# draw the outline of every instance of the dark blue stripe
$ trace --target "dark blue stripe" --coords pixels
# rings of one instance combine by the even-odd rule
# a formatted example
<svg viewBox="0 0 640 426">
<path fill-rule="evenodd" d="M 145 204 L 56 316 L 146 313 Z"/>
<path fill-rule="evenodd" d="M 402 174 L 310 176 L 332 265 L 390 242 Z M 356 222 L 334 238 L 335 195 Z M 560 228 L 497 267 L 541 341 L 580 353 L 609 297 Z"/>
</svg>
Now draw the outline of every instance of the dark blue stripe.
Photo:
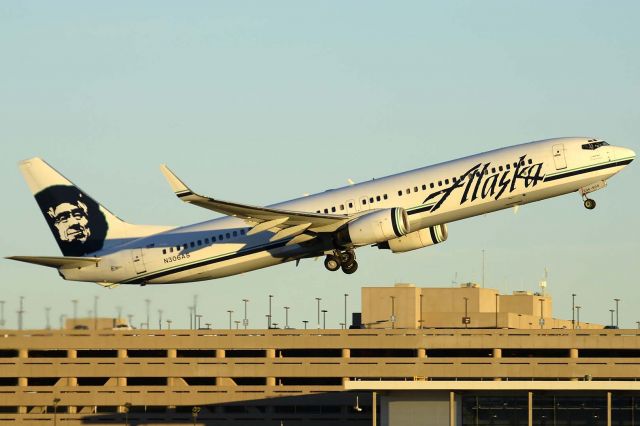
<svg viewBox="0 0 640 426">
<path fill-rule="evenodd" d="M 569 172 L 562 173 L 547 177 L 544 180 L 545 182 L 552 181 L 564 178 L 581 174 L 614 167 L 622 166 L 630 164 L 634 160 L 628 159 L 599 165 L 590 167 L 585 169 L 569 171 Z"/>
<path fill-rule="evenodd" d="M 420 213 L 424 212 L 429 211 L 432 209 L 433 205 L 428 205 L 430 206 L 424 206 L 407 212 L 408 215 L 411 215 Z"/>
<path fill-rule="evenodd" d="M 150 280 L 196 268 L 221 262 L 256 253 L 285 246 L 290 239 L 289 239 L 264 246 L 259 246 L 254 248 L 241 251 L 216 258 L 203 260 L 199 262 L 187 265 L 177 267 L 173 269 L 162 271 L 145 276 L 121 282 L 121 284 L 139 284 L 144 283 Z"/>
</svg>

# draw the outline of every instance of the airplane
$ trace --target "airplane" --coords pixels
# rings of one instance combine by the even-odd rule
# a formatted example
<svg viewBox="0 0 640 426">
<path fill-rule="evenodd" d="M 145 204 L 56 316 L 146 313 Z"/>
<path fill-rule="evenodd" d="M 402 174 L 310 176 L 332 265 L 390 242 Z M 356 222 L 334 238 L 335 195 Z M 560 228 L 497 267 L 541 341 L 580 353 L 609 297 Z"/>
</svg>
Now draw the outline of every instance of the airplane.
<svg viewBox="0 0 640 426">
<path fill-rule="evenodd" d="M 164 164 L 161 170 L 176 196 L 184 202 L 222 214 L 223 217 L 181 227 L 134 225 L 121 220 L 38 157 L 20 162 L 19 167 L 64 256 L 13 256 L 8 259 L 56 268 L 63 279 L 76 281 L 95 282 L 108 288 L 126 284 L 139 285 L 193 282 L 220 278 L 302 259 L 324 257 L 325 269 L 352 274 L 359 268 L 354 250 L 364 246 L 373 246 L 400 254 L 447 241 L 449 223 L 574 192 L 580 195 L 587 209 L 593 209 L 597 203 L 588 195 L 607 186 L 607 180 L 632 162 L 636 155 L 631 149 L 611 145 L 599 138 L 572 137 L 542 140 L 499 149 L 311 195 L 263 207 L 219 200 L 195 193 Z"/>
</svg>

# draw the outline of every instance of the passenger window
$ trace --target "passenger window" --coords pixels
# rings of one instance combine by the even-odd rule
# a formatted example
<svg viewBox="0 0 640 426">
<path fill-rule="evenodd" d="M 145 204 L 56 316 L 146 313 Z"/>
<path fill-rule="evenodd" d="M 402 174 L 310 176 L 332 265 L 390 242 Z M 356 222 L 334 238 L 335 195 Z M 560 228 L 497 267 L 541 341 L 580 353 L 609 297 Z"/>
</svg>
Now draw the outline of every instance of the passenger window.
<svg viewBox="0 0 640 426">
<path fill-rule="evenodd" d="M 186 250 L 188 248 L 188 244 L 185 243 L 183 246 L 184 249 Z"/>
<path fill-rule="evenodd" d="M 316 213 L 318 213 L 318 214 L 322 212 L 319 210 L 317 210 Z"/>
<path fill-rule="evenodd" d="M 231 238 L 230 232 L 229 234 L 227 231 L 226 236 L 226 238 L 229 239 Z"/>
<path fill-rule="evenodd" d="M 335 206 L 333 207 L 331 207 L 331 211 L 334 212 L 336 212 L 336 210 Z"/>
<path fill-rule="evenodd" d="M 424 184 L 423 183 L 422 188 L 423 191 L 426 190 L 426 184 Z"/>
<path fill-rule="evenodd" d="M 526 165 L 525 164 L 524 160 L 520 162 L 520 165 L 522 166 Z"/>
<path fill-rule="evenodd" d="M 369 203 L 373 203 L 374 202 L 374 198 L 372 197 L 369 198 Z"/>
<path fill-rule="evenodd" d="M 176 246 L 176 251 L 180 251 L 180 246 Z"/>
<path fill-rule="evenodd" d="M 442 186 L 442 181 L 438 181 L 438 186 Z"/>
<path fill-rule="evenodd" d="M 166 249 L 163 249 L 162 252 L 164 256 L 166 253 Z M 173 251 L 172 248 L 171 251 Z"/>
<path fill-rule="evenodd" d="M 447 184 L 449 184 L 449 179 L 445 179 L 445 184 L 449 185 Z"/>
<path fill-rule="evenodd" d="M 488 171 L 489 173 L 488 169 L 485 169 L 484 171 L 484 175 L 488 175 Z"/>
<path fill-rule="evenodd" d="M 324 211 L 325 214 L 329 214 L 327 213 L 329 212 L 327 208 L 325 208 Z"/>
<path fill-rule="evenodd" d="M 235 237 L 239 236 L 238 235 L 237 231 L 233 231 L 233 236 Z"/>
<path fill-rule="evenodd" d="M 388 198 L 387 194 L 384 194 L 383 196 L 384 200 L 387 200 Z"/>
<path fill-rule="evenodd" d="M 216 238 L 217 237 L 213 236 L 211 238 L 212 243 L 216 242 Z"/>
<path fill-rule="evenodd" d="M 209 244 L 209 239 L 207 238 L 205 238 L 204 242 L 205 244 Z"/>
<path fill-rule="evenodd" d="M 513 165 L 514 168 L 517 168 L 518 164 L 517 162 L 514 162 Z"/>
<path fill-rule="evenodd" d="M 366 198 L 363 198 L 362 200 L 362 204 L 365 205 L 367 204 L 367 202 Z"/>
<path fill-rule="evenodd" d="M 492 173 L 496 173 L 496 169 L 494 166 L 491 170 Z"/>
<path fill-rule="evenodd" d="M 221 242 L 224 238 L 224 235 L 222 234 L 221 233 L 218 237 L 218 238 Z"/>
<path fill-rule="evenodd" d="M 499 166 L 498 169 L 501 173 L 503 170 L 503 166 Z"/>
<path fill-rule="evenodd" d="M 194 242 L 190 242 L 190 247 L 193 248 L 195 247 L 195 243 Z"/>
<path fill-rule="evenodd" d="M 433 182 L 431 184 L 430 182 L 430 187 L 432 190 L 435 186 Z"/>
<path fill-rule="evenodd" d="M 200 246 L 202 245 L 202 240 L 197 240 L 197 245 Z"/>
<path fill-rule="evenodd" d="M 379 196 L 380 195 L 376 196 L 376 201 L 380 202 L 381 201 L 381 197 Z"/>
<path fill-rule="evenodd" d="M 241 235 L 245 235 L 245 230 L 243 229 L 241 229 L 240 232 Z"/>
<path fill-rule="evenodd" d="M 345 206 L 342 204 L 339 206 L 341 211 L 345 210 Z"/>
<path fill-rule="evenodd" d="M 510 170 L 510 164 L 507 164 L 506 166 L 506 170 Z"/>
<path fill-rule="evenodd" d="M 532 164 L 532 159 L 528 159 L 528 164 L 532 165 L 530 164 Z"/>
<path fill-rule="evenodd" d="M 457 182 L 457 178 L 455 177 L 453 177 L 452 180 L 454 183 Z"/>
<path fill-rule="evenodd" d="M 353 203 L 351 202 L 349 202 L 349 208 L 353 208 Z"/>
<path fill-rule="evenodd" d="M 407 188 L 406 190 L 406 194 L 410 194 L 410 188 Z"/>
<path fill-rule="evenodd" d="M 398 193 L 399 196 L 402 196 L 403 194 L 401 190 L 399 190 Z"/>
</svg>

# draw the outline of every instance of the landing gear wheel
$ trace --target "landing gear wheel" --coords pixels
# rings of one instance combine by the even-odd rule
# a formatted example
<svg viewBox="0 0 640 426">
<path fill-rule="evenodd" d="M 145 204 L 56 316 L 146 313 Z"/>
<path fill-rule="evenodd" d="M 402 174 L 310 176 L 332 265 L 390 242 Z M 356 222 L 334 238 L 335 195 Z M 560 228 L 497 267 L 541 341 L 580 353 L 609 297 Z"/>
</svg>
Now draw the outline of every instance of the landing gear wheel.
<svg viewBox="0 0 640 426">
<path fill-rule="evenodd" d="M 324 265 L 327 270 L 332 271 L 336 271 L 341 268 L 339 267 L 341 266 L 339 261 L 337 257 L 332 255 L 327 255 L 324 261 Z"/>
<path fill-rule="evenodd" d="M 595 200 L 587 198 L 587 199 L 584 200 L 584 207 L 590 210 L 594 209 L 596 207 L 596 203 Z"/>
<path fill-rule="evenodd" d="M 342 265 L 342 271 L 346 274 L 353 274 L 358 268 L 358 264 L 355 260 L 351 262 L 352 263 Z"/>
<path fill-rule="evenodd" d="M 347 265 L 353 263 L 355 260 L 355 253 L 351 250 L 347 251 L 345 251 L 340 253 L 340 263 L 343 265 Z"/>
</svg>

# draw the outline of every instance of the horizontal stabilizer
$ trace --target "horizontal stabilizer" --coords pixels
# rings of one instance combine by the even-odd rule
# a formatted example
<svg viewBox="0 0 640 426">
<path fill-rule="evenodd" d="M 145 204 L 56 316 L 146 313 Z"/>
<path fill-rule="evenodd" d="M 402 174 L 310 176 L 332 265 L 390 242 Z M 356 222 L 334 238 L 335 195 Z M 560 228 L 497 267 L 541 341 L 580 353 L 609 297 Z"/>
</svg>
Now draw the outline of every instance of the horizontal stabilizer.
<svg viewBox="0 0 640 426">
<path fill-rule="evenodd" d="M 61 268 L 69 268 L 82 267 L 91 265 L 95 265 L 102 259 L 98 257 L 62 257 L 40 256 L 12 256 L 6 258 L 9 259 L 48 267 Z"/>
</svg>

